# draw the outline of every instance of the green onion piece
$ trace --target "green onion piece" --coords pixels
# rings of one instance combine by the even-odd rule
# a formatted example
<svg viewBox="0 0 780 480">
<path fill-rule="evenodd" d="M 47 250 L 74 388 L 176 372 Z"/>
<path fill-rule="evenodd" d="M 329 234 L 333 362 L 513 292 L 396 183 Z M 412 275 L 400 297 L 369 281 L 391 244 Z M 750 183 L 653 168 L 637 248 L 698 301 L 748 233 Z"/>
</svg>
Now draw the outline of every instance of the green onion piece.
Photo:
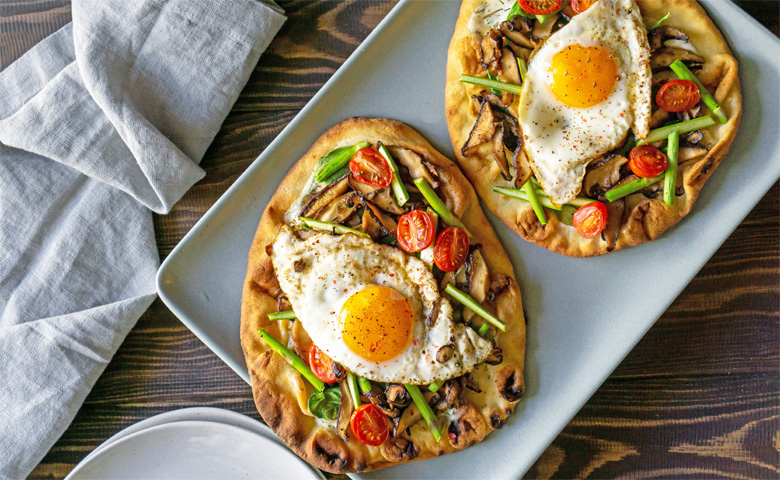
<svg viewBox="0 0 780 480">
<path fill-rule="evenodd" d="M 488 332 L 490 324 L 486 322 L 479 328 L 478 333 L 479 336 L 484 337 L 484 335 Z"/>
<path fill-rule="evenodd" d="M 276 321 L 286 319 L 296 319 L 297 317 L 294 311 L 290 310 L 285 311 L 273 312 L 268 314 L 268 319 L 271 321 Z"/>
<path fill-rule="evenodd" d="M 448 284 L 444 291 L 478 315 L 495 326 L 503 332 L 506 331 L 506 324 L 488 312 L 471 297 L 457 289 L 452 284 Z"/>
<path fill-rule="evenodd" d="M 288 363 L 300 373 L 319 391 L 323 391 L 325 387 L 324 382 L 315 376 L 306 363 L 290 349 L 277 340 L 262 328 L 258 331 L 260 335 L 276 353 L 280 354 Z"/>
<path fill-rule="evenodd" d="M 438 196 L 425 178 L 420 178 L 414 179 L 414 183 L 430 206 L 439 216 L 444 222 L 451 226 L 454 226 L 463 229 L 471 238 L 472 235 L 461 221 L 453 215 L 446 205 Z"/>
<path fill-rule="evenodd" d="M 486 74 L 486 78 L 492 81 L 498 81 L 498 75 L 492 73 L 488 71 Z M 495 95 L 500 96 L 502 95 L 502 92 L 494 88 L 491 88 L 491 92 Z"/>
<path fill-rule="evenodd" d="M 542 225 L 547 225 L 547 219 L 545 213 L 541 204 L 538 198 L 537 199 L 536 191 L 532 182 L 526 181 L 523 186 L 523 190 L 525 193 L 537 217 Z"/>
<path fill-rule="evenodd" d="M 463 83 L 467 83 L 511 93 L 520 95 L 522 91 L 521 86 L 480 77 L 472 76 L 463 74 L 460 80 Z"/>
<path fill-rule="evenodd" d="M 305 217 L 299 217 L 299 220 L 309 227 L 313 229 L 321 230 L 330 232 L 334 234 L 339 234 L 352 233 L 371 238 L 369 234 L 332 222 L 325 222 Z"/>
<path fill-rule="evenodd" d="M 403 206 L 408 201 L 410 197 L 400 177 L 399 170 L 392 156 L 385 146 L 380 142 L 378 145 L 378 151 L 387 161 L 393 173 L 393 178 L 391 184 L 392 189 L 399 206 Z"/>
<path fill-rule="evenodd" d="M 560 211 L 560 222 L 564 224 L 569 226 L 573 226 L 573 214 L 577 211 L 577 207 L 567 204 L 568 205 L 563 205 Z"/>
<path fill-rule="evenodd" d="M 671 16 L 671 13 L 669 11 L 668 13 L 654 24 L 649 30 L 651 30 L 651 31 L 657 28 L 666 20 Z"/>
<path fill-rule="evenodd" d="M 576 197 L 569 201 L 566 205 L 571 205 L 577 207 L 581 207 L 593 202 L 595 200 L 585 197 Z M 537 197 L 541 199 L 543 195 L 546 199 L 546 194 L 543 190 L 537 179 L 533 176 L 529 178 L 533 184 L 536 190 Z"/>
<path fill-rule="evenodd" d="M 670 132 L 675 130 L 682 134 L 688 133 L 715 125 L 717 124 L 710 115 L 705 116 L 682 122 L 658 128 L 650 131 L 649 134 L 645 140 L 637 142 L 637 146 L 658 141 L 667 139 Z"/>
<path fill-rule="evenodd" d="M 358 383 L 356 377 L 350 372 L 346 372 L 346 378 L 347 384 L 355 409 L 357 409 L 361 404 L 358 391 Z"/>
<path fill-rule="evenodd" d="M 524 190 L 520 190 L 507 188 L 503 187 L 493 187 L 492 191 L 500 194 L 521 200 L 529 203 L 532 202 Z M 537 195 L 537 199 L 544 207 L 555 210 L 560 210 L 560 207 L 556 207 L 546 196 Z M 530 182 L 526 182 L 527 185 Z"/>
<path fill-rule="evenodd" d="M 668 165 L 664 175 L 664 202 L 668 205 L 673 207 L 675 199 L 676 180 L 678 159 L 679 143 L 679 132 L 674 131 L 669 134 L 667 155 L 668 159 Z"/>
<path fill-rule="evenodd" d="M 348 166 L 344 166 L 327 177 L 322 183 L 329 185 L 339 179 L 350 171 Z"/>
<path fill-rule="evenodd" d="M 659 176 L 647 178 L 641 178 L 616 188 L 609 190 L 605 195 L 608 201 L 611 202 L 641 190 L 652 184 L 657 182 L 664 178 L 664 174 L 659 175 Z"/>
<path fill-rule="evenodd" d="M 511 9 L 510 9 L 506 20 L 511 22 L 514 18 L 516 16 L 521 16 L 526 17 L 527 15 L 522 9 L 518 3 L 519 2 L 513 2 Z"/>
<path fill-rule="evenodd" d="M 521 80 L 524 84 L 525 80 L 525 77 L 527 73 L 527 67 L 528 69 L 526 62 L 523 58 L 519 57 L 517 57 L 517 61 L 521 78 Z"/>
<path fill-rule="evenodd" d="M 351 159 L 359 149 L 367 147 L 371 144 L 364 141 L 350 147 L 341 147 L 334 150 L 324 157 L 320 159 L 320 166 L 315 175 L 315 181 L 322 182 L 333 174 L 349 163 Z"/>
<path fill-rule="evenodd" d="M 692 81 L 697 85 L 700 93 L 701 99 L 711 111 L 714 116 L 723 124 L 727 123 L 727 118 L 722 108 L 700 81 L 688 68 L 682 61 L 678 59 L 669 66 L 680 79 Z"/>
<path fill-rule="evenodd" d="M 418 386 L 405 384 L 404 386 L 410 394 L 415 404 L 430 428 L 433 435 L 437 442 L 441 440 L 441 434 L 439 430 L 437 418 L 429 405 L 420 391 Z"/>
<path fill-rule="evenodd" d="M 372 387 L 370 382 L 368 379 L 361 377 L 357 377 L 359 388 L 360 386 L 360 391 L 364 393 L 370 391 Z"/>
<path fill-rule="evenodd" d="M 428 386 L 428 390 L 434 393 L 442 386 L 442 383 L 437 382 L 433 382 Z"/>
</svg>

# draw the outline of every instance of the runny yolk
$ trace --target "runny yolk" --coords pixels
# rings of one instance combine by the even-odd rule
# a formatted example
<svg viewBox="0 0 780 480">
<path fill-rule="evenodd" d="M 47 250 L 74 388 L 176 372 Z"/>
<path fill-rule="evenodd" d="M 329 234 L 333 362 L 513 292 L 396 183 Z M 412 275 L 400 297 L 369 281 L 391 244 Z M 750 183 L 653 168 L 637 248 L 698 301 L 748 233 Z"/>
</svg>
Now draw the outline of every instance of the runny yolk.
<svg viewBox="0 0 780 480">
<path fill-rule="evenodd" d="M 413 320 L 413 312 L 408 299 L 392 288 L 376 285 L 372 285 L 350 296 L 342 307 L 339 318 L 342 338 L 347 347 L 362 358 L 374 362 L 386 361 L 396 356 L 404 350 L 409 341 Z"/>
<path fill-rule="evenodd" d="M 550 86 L 556 97 L 568 106 L 579 108 L 589 107 L 600 103 L 608 98 L 616 84 L 618 66 L 609 49 L 599 46 L 584 46 L 576 44 L 566 47 L 554 55 L 550 69 L 552 82 Z"/>
</svg>

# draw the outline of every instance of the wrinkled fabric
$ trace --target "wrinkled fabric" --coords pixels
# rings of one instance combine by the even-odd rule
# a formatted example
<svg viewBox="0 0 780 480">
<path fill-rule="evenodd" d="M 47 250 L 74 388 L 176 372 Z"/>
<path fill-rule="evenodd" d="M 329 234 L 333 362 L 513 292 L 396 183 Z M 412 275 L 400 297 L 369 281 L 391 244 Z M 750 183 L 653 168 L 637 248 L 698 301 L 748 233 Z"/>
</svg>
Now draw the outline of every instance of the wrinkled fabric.
<svg viewBox="0 0 780 480">
<path fill-rule="evenodd" d="M 151 212 L 166 213 L 204 173 L 198 164 L 263 52 L 286 18 L 278 7 L 251 0 L 73 0 L 73 22 L 47 38 L 0 73 L 0 406 L 0 478 L 23 478 L 34 468 L 71 422 L 81 404 L 131 328 L 155 298 L 155 276 L 159 263 Z"/>
</svg>

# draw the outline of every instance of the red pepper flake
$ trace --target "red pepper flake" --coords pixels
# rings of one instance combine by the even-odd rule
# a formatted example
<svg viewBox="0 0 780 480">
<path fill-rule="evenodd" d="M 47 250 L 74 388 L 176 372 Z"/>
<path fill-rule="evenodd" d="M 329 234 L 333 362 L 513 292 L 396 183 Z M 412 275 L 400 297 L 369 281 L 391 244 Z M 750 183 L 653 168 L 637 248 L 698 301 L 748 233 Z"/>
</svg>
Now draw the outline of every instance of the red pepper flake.
<svg viewBox="0 0 780 480">
<path fill-rule="evenodd" d="M 419 343 L 417 339 L 414 339 L 413 342 L 414 345 L 417 346 L 419 345 Z"/>
</svg>

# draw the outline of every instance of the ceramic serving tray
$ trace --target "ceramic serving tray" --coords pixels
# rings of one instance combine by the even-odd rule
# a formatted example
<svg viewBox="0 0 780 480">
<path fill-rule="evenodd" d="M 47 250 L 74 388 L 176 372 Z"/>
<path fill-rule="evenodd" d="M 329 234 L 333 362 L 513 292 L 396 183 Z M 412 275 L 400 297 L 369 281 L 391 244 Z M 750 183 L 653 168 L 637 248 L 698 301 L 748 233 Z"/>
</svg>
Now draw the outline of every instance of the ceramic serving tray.
<svg viewBox="0 0 780 480">
<path fill-rule="evenodd" d="M 560 256 L 522 240 L 486 211 L 515 267 L 528 320 L 527 393 L 503 429 L 495 432 L 480 444 L 451 455 L 358 476 L 362 478 L 485 478 L 517 478 L 523 474 L 634 346 L 780 176 L 780 149 L 778 142 L 780 40 L 729 1 L 715 0 L 703 3 L 728 39 L 738 58 L 744 98 L 744 113 L 741 127 L 731 152 L 707 183 L 692 213 L 655 242 L 596 258 L 577 259 Z M 352 116 L 388 117 L 406 122 L 431 141 L 435 148 L 454 159 L 444 117 L 444 87 L 447 48 L 457 19 L 460 1 L 401 1 L 310 102 L 206 214 L 165 260 L 158 274 L 159 296 L 188 327 L 246 381 L 248 376 L 239 341 L 240 303 L 248 252 L 263 209 L 288 169 L 300 158 L 320 134 L 335 123 Z M 629 291 L 642 291 L 644 295 L 631 297 L 631 305 L 622 304 L 628 297 L 610 294 L 610 285 Z"/>
</svg>

